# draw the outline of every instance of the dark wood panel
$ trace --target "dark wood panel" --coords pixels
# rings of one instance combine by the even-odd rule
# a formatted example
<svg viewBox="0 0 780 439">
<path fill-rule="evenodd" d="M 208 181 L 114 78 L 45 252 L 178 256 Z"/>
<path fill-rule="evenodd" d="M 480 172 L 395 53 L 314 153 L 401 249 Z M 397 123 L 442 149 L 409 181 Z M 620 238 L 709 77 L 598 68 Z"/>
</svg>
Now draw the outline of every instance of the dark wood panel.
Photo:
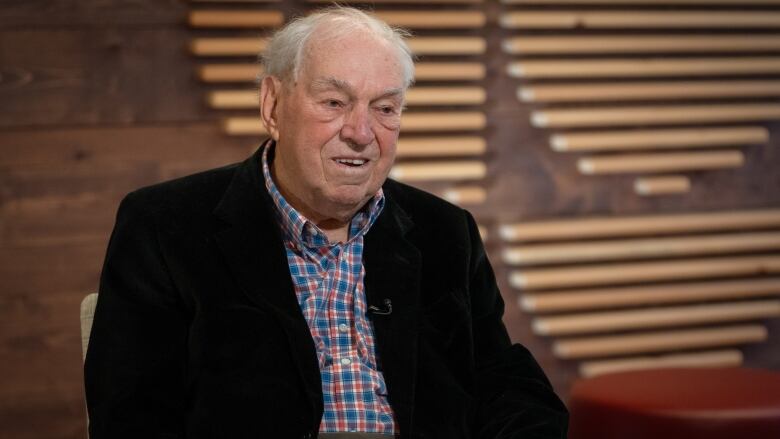
<svg viewBox="0 0 780 439">
<path fill-rule="evenodd" d="M 28 0 L 21 1 L 7 0 L 0 3 L 0 29 L 38 27 L 45 26 L 49 27 L 58 26 L 76 27 L 135 25 L 176 25 L 184 22 L 188 8 L 188 1 L 180 0 Z"/>
<path fill-rule="evenodd" d="M 188 34 L 183 28 L 169 27 L 158 29 L 115 29 L 111 28 L 58 30 L 17 30 L 0 31 L 0 99 L 0 127 L 82 125 L 208 120 L 217 118 L 217 113 L 207 108 L 201 89 L 193 74 L 194 65 L 186 50 Z"/>
</svg>

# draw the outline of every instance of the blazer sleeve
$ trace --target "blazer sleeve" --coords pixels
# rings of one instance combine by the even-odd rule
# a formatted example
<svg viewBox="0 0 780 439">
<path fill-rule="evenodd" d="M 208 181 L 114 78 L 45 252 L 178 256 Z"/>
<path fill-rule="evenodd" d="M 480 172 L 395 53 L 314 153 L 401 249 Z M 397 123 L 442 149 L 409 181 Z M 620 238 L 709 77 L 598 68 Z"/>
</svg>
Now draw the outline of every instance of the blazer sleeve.
<svg viewBox="0 0 780 439">
<path fill-rule="evenodd" d="M 152 438 L 184 438 L 185 377 L 187 325 L 180 298 L 167 271 L 154 220 L 154 210 L 137 192 L 127 196 L 120 205 L 115 226 L 109 244 L 101 278 L 97 305 L 85 363 L 85 386 L 91 439 Z"/>
<path fill-rule="evenodd" d="M 476 389 L 479 401 L 476 436 L 481 439 L 566 439 L 569 414 L 564 405 L 554 392 L 548 379 L 529 351 L 521 345 L 511 343 L 502 320 L 504 304 L 497 286 L 494 274 L 486 255 L 476 224 L 472 216 L 466 212 L 471 243 L 470 284 L 470 294 L 477 374 Z"/>
</svg>

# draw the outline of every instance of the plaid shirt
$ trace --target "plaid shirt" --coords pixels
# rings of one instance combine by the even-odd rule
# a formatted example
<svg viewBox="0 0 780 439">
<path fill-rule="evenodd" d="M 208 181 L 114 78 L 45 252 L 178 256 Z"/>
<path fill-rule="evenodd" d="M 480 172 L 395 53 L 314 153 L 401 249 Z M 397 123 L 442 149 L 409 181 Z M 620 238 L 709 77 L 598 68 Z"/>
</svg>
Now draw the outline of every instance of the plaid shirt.
<svg viewBox="0 0 780 439">
<path fill-rule="evenodd" d="M 274 144 L 269 142 L 262 155 L 262 165 L 266 187 L 274 202 L 286 249 L 288 262 L 298 302 L 311 333 L 317 352 L 324 399 L 324 410 L 319 432 L 348 432 L 352 431 L 382 433 L 391 435 L 398 431 L 387 397 L 387 390 L 382 373 L 377 370 L 373 328 L 367 317 L 367 306 L 364 293 L 363 238 L 384 207 L 384 196 L 381 189 L 351 221 L 347 243 L 332 244 L 318 227 L 300 214 L 284 199 L 271 178 L 267 154 Z"/>
</svg>

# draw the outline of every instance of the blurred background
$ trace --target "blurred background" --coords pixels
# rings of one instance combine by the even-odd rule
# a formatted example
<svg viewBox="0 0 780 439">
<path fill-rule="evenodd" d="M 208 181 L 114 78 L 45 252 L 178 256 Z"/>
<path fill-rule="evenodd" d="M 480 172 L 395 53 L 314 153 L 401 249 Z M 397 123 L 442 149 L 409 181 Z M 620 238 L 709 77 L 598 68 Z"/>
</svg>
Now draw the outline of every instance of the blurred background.
<svg viewBox="0 0 780 439">
<path fill-rule="evenodd" d="M 574 381 L 614 371 L 678 365 L 780 368 L 780 124 L 780 0 L 379 0 L 341 3 L 370 8 L 391 24 L 412 29 L 410 44 L 418 58 L 417 83 L 409 92 L 394 177 L 437 194 L 475 213 L 507 305 L 505 322 L 514 340 L 530 347 L 565 400 Z M 102 261 L 120 198 L 139 187 L 245 159 L 264 138 L 256 109 L 256 56 L 270 32 L 292 18 L 328 3 L 314 0 L 1 0 L 0 7 L 0 428 L 8 438 L 82 439 L 86 436 L 79 309 L 82 298 L 97 289 Z"/>
</svg>

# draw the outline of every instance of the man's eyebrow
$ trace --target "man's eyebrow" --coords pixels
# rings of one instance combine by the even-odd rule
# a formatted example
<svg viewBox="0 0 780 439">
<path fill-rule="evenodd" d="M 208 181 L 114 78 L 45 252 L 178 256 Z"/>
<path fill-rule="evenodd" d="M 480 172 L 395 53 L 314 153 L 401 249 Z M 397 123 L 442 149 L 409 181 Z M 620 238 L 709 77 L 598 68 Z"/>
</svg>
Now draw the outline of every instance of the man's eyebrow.
<svg viewBox="0 0 780 439">
<path fill-rule="evenodd" d="M 336 78 L 330 77 L 323 78 L 317 78 L 312 81 L 311 86 L 313 88 L 316 90 L 327 89 L 335 88 L 345 92 L 350 95 L 354 94 L 350 85 L 346 81 L 340 80 Z"/>
<path fill-rule="evenodd" d="M 315 90 L 332 89 L 336 89 L 344 92 L 351 97 L 355 95 L 352 88 L 348 82 L 333 77 L 315 78 L 311 83 L 311 87 Z M 401 87 L 395 87 L 384 90 L 378 97 L 372 100 L 377 100 L 390 97 L 399 96 L 403 96 L 405 90 Z"/>
</svg>

